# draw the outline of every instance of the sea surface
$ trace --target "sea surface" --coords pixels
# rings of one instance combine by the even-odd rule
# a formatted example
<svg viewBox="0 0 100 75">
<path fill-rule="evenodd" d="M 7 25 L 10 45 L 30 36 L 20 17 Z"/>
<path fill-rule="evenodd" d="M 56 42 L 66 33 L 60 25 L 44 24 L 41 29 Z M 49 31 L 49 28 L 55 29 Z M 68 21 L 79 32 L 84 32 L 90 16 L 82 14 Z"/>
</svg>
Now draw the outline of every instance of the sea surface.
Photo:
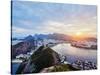
<svg viewBox="0 0 100 75">
<path fill-rule="evenodd" d="M 20 40 L 14 40 L 13 42 L 12 40 L 12 45 L 14 45 L 20 42 L 23 42 Z"/>
<path fill-rule="evenodd" d="M 15 74 L 20 64 L 21 63 L 14 63 L 14 62 L 10 65 L 12 65 L 12 69 L 10 70 L 12 70 L 12 74 Z"/>
<path fill-rule="evenodd" d="M 91 49 L 77 48 L 72 46 L 68 43 L 62 43 L 64 44 L 59 44 L 51 48 L 58 53 L 67 57 L 67 61 L 71 62 L 71 63 L 76 61 L 77 60 L 83 60 L 84 61 L 85 60 L 90 61 L 96 63 L 97 63 L 97 50 Z"/>
</svg>

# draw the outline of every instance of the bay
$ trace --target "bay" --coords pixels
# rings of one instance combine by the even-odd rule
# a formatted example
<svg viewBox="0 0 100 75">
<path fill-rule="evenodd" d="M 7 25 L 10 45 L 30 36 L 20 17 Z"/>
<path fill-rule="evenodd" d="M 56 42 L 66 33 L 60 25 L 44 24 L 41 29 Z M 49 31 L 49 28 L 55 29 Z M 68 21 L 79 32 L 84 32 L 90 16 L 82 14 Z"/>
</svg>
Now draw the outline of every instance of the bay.
<svg viewBox="0 0 100 75">
<path fill-rule="evenodd" d="M 83 61 L 87 60 L 92 62 L 97 63 L 97 50 L 90 49 L 78 48 L 71 46 L 71 44 L 67 43 L 62 43 L 64 44 L 59 44 L 53 47 L 52 48 L 52 49 L 61 55 L 67 56 L 67 60 L 72 63 L 73 62 L 77 60 L 83 60 Z"/>
</svg>

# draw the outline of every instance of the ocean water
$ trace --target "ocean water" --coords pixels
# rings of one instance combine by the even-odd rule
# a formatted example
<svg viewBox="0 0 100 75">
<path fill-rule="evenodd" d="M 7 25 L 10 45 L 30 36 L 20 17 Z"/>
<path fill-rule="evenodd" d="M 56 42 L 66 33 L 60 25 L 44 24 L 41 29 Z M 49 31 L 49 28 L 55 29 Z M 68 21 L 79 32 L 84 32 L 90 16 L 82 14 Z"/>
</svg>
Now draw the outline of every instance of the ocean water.
<svg viewBox="0 0 100 75">
<path fill-rule="evenodd" d="M 67 60 L 72 63 L 73 62 L 77 60 L 84 60 L 82 61 L 86 60 L 96 63 L 97 61 L 97 50 L 89 49 L 77 48 L 70 45 L 70 44 L 65 43 L 63 44 L 59 44 L 53 47 L 52 48 L 52 49 L 61 55 L 67 56 Z"/>
<path fill-rule="evenodd" d="M 11 66 L 12 64 L 11 71 L 12 69 L 12 74 L 15 74 L 20 64 L 21 63 L 12 63 Z"/>
<path fill-rule="evenodd" d="M 11 73 L 14 74 L 15 74 L 20 64 L 21 63 L 17 62 L 19 63 L 13 62 L 11 64 Z M 14 45 L 22 41 L 17 40 L 14 40 L 13 42 L 12 40 L 12 45 Z"/>
<path fill-rule="evenodd" d="M 12 40 L 12 45 L 14 45 L 20 42 L 23 42 L 20 40 L 14 40 L 13 42 Z"/>
</svg>

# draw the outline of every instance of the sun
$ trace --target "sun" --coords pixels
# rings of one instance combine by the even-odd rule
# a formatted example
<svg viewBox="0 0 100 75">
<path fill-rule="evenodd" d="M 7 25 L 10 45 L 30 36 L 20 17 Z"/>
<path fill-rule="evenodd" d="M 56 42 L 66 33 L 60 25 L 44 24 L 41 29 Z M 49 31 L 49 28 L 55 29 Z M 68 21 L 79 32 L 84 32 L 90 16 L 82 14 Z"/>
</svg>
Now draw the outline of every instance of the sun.
<svg viewBox="0 0 100 75">
<path fill-rule="evenodd" d="M 83 33 L 81 32 L 76 32 L 73 37 L 74 40 L 81 40 L 83 37 Z"/>
<path fill-rule="evenodd" d="M 76 32 L 75 34 L 74 32 L 73 40 L 78 41 L 83 40 L 86 36 L 87 35 L 83 32 Z"/>
<path fill-rule="evenodd" d="M 75 36 L 76 35 L 77 36 L 81 36 L 82 34 L 82 32 L 76 32 Z"/>
</svg>

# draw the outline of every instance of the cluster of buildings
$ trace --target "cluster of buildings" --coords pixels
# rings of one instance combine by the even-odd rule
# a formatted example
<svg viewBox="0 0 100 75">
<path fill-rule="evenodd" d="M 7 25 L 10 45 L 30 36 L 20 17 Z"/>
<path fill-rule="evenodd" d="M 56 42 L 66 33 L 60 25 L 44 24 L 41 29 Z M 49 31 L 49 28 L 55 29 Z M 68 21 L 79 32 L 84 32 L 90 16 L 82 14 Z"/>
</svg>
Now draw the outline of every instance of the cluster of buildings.
<svg viewBox="0 0 100 75">
<path fill-rule="evenodd" d="M 88 70 L 97 69 L 97 63 L 91 62 L 93 61 L 85 60 L 77 60 L 71 63 L 67 61 L 67 57 L 62 55 L 63 56 L 60 56 L 61 63 L 68 64 L 72 65 L 73 67 L 81 70 Z"/>
<path fill-rule="evenodd" d="M 32 52 L 27 52 L 27 54 L 20 54 L 16 56 L 16 59 L 25 60 L 25 59 L 29 59 L 29 57 L 36 51 L 34 50 L 30 51 Z"/>
<path fill-rule="evenodd" d="M 81 48 L 92 49 L 97 49 L 97 42 L 93 41 L 87 41 L 83 40 L 85 41 L 76 41 L 71 43 L 72 46 Z"/>
<path fill-rule="evenodd" d="M 93 62 L 85 60 L 86 61 L 78 60 L 73 63 L 72 64 L 73 66 L 77 68 L 82 70 L 86 70 L 97 69 L 97 64 Z"/>
</svg>

